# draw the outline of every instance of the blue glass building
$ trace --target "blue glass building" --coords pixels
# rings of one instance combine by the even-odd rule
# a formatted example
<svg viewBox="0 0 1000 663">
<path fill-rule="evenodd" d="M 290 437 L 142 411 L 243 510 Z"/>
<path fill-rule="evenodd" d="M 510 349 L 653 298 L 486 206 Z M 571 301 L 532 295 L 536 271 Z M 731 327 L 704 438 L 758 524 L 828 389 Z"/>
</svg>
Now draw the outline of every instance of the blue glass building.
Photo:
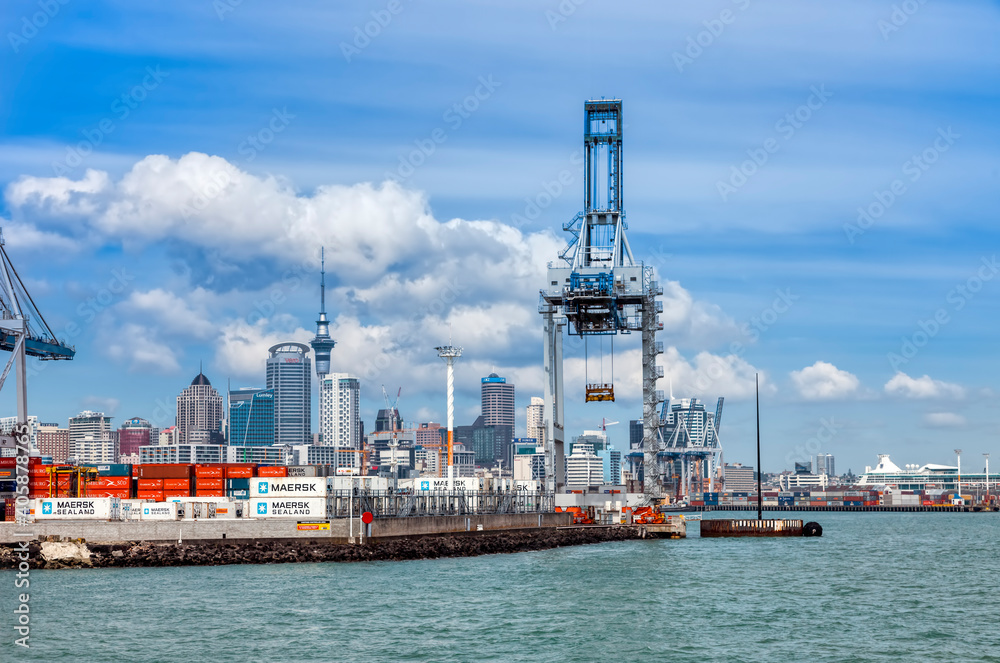
<svg viewBox="0 0 1000 663">
<path fill-rule="evenodd" d="M 275 444 L 274 390 L 269 389 L 246 388 L 230 391 L 229 426 L 229 446 L 270 446 Z"/>
</svg>

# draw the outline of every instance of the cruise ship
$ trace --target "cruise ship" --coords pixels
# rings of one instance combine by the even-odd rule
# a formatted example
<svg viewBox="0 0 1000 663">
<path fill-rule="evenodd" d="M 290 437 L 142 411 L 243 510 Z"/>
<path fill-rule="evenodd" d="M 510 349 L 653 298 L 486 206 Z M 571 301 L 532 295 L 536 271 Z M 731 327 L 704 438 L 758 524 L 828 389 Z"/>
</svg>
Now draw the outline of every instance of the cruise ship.
<svg viewBox="0 0 1000 663">
<path fill-rule="evenodd" d="M 959 467 L 938 464 L 908 465 L 904 470 L 891 461 L 889 454 L 878 454 L 878 464 L 874 468 L 867 466 L 864 473 L 856 485 L 861 486 L 884 486 L 901 490 L 940 490 L 957 491 L 959 486 Z M 997 477 L 989 478 L 986 473 L 961 473 L 960 481 L 962 489 L 987 488 L 987 478 L 991 486 L 996 487 Z"/>
</svg>

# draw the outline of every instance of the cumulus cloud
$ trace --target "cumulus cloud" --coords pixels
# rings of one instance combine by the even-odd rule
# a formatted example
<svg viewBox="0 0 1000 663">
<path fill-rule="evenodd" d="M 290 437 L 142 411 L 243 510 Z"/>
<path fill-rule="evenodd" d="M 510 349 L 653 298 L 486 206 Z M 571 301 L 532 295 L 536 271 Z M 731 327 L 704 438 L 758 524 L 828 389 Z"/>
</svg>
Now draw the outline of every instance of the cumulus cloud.
<svg viewBox="0 0 1000 663">
<path fill-rule="evenodd" d="M 146 372 L 172 374 L 180 370 L 177 351 L 169 345 L 157 339 L 155 331 L 141 324 L 129 323 L 117 327 L 103 335 L 105 352 L 112 360 L 127 364 L 129 372 Z"/>
<path fill-rule="evenodd" d="M 839 369 L 831 363 L 818 361 L 812 365 L 790 373 L 790 377 L 800 396 L 807 400 L 828 400 L 844 398 L 854 395 L 858 390 L 860 383 L 856 376 L 847 371 Z"/>
<path fill-rule="evenodd" d="M 913 378 L 902 372 L 898 372 L 883 386 L 886 394 L 914 399 L 947 398 L 960 399 L 965 397 L 965 389 L 957 384 L 932 379 L 928 374 L 918 378 Z"/>
<path fill-rule="evenodd" d="M 966 421 L 963 416 L 956 413 L 946 412 L 936 412 L 932 413 L 926 413 L 923 417 L 923 422 L 925 426 L 932 428 L 960 428 L 965 426 Z"/>
</svg>

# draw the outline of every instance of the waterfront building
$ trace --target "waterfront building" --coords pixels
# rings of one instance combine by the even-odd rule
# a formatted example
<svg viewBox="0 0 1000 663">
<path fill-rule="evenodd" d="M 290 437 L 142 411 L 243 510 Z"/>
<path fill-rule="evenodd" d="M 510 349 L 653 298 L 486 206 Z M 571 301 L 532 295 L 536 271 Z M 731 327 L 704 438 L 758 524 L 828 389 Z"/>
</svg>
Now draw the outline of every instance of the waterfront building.
<svg viewBox="0 0 1000 663">
<path fill-rule="evenodd" d="M 537 440 L 533 438 L 520 438 L 515 440 L 513 462 L 513 480 L 523 481 L 532 480 L 543 481 L 545 477 L 545 456 L 544 447 L 538 444 Z"/>
<path fill-rule="evenodd" d="M 545 447 L 544 400 L 542 397 L 532 397 L 530 403 L 526 409 L 526 438 L 534 438 L 537 442 L 538 446 Z"/>
<path fill-rule="evenodd" d="M 269 356 L 266 361 L 266 389 L 273 392 L 274 444 L 299 445 L 308 444 L 311 440 L 311 362 L 308 356 L 310 349 L 308 345 L 302 343 L 288 342 L 275 345 L 269 348 Z"/>
<path fill-rule="evenodd" d="M 596 455 L 592 444 L 574 442 L 572 453 L 566 457 L 566 486 L 584 486 L 599 485 L 604 483 L 604 468 L 601 459 Z"/>
<path fill-rule="evenodd" d="M 69 428 L 61 428 L 55 423 L 40 423 L 38 430 L 38 449 L 41 455 L 51 457 L 53 464 L 65 464 L 70 454 Z"/>
<path fill-rule="evenodd" d="M 276 443 L 275 426 L 275 401 L 273 389 L 243 388 L 229 392 L 229 411 L 228 444 L 236 446 L 270 446 Z"/>
<path fill-rule="evenodd" d="M 226 462 L 226 446 L 217 444 L 182 444 L 151 445 L 139 447 L 139 464 L 212 464 Z"/>
<path fill-rule="evenodd" d="M 188 387 L 183 390 L 177 398 L 176 426 L 181 444 L 210 444 L 223 442 L 221 435 L 221 427 L 223 416 L 223 399 L 201 370 Z"/>
<path fill-rule="evenodd" d="M 818 475 L 810 473 L 797 473 L 791 474 L 782 474 L 779 478 L 779 485 L 781 490 L 788 491 L 798 488 L 815 487 L 819 487 L 824 488 L 828 486 L 830 477 L 826 474 Z"/>
<path fill-rule="evenodd" d="M 323 445 L 345 450 L 360 450 L 362 446 L 362 428 L 360 414 L 360 380 L 345 373 L 329 373 L 321 380 L 319 409 L 321 441 Z M 337 468 L 360 468 L 360 453 L 343 452 L 338 455 Z"/>
<path fill-rule="evenodd" d="M 153 445 L 156 441 L 152 438 L 153 430 L 152 426 L 147 420 L 137 417 L 133 417 L 123 423 L 118 432 L 119 436 L 119 459 L 123 456 L 131 456 L 139 454 L 139 447 Z"/>
<path fill-rule="evenodd" d="M 752 466 L 745 466 L 739 463 L 732 464 L 726 463 L 723 467 L 724 487 L 722 492 L 756 492 L 757 488 L 756 472 Z"/>
<path fill-rule="evenodd" d="M 75 417 L 69 418 L 69 458 L 75 458 L 79 463 L 101 462 L 112 463 L 116 462 L 116 452 L 111 434 L 111 418 L 103 413 L 86 410 Z M 103 460 L 110 456 L 113 460 Z M 96 461 L 95 456 L 101 459 Z"/>
<path fill-rule="evenodd" d="M 224 457 L 222 462 L 233 463 L 250 463 L 273 466 L 290 464 L 292 447 L 284 445 L 258 446 L 243 446 L 229 445 L 224 448 Z"/>
<path fill-rule="evenodd" d="M 819 453 L 816 457 L 816 474 L 826 474 L 832 477 L 836 477 L 834 457 L 832 454 L 827 454 Z"/>
</svg>

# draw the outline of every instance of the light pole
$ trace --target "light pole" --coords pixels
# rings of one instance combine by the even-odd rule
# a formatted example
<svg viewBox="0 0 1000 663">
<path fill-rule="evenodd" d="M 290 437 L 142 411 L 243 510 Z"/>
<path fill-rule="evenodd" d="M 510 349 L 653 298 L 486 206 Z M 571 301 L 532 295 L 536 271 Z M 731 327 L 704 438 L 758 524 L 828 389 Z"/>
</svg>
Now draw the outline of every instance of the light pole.
<svg viewBox="0 0 1000 663">
<path fill-rule="evenodd" d="M 987 506 L 990 502 L 989 483 L 989 465 L 990 453 L 984 453 L 985 463 L 986 463 L 985 470 L 986 496 L 986 500 Z"/>
<path fill-rule="evenodd" d="M 436 347 L 439 357 L 445 359 L 447 363 L 447 447 L 448 487 L 450 492 L 453 488 L 454 473 L 453 460 L 453 438 L 454 416 L 454 360 L 462 355 L 462 348 L 454 346 L 450 345 Z"/>
<path fill-rule="evenodd" d="M 961 457 L 962 449 L 954 449 L 957 457 L 958 478 L 957 491 L 958 495 L 958 499 L 961 499 L 962 492 L 961 491 Z"/>
</svg>

